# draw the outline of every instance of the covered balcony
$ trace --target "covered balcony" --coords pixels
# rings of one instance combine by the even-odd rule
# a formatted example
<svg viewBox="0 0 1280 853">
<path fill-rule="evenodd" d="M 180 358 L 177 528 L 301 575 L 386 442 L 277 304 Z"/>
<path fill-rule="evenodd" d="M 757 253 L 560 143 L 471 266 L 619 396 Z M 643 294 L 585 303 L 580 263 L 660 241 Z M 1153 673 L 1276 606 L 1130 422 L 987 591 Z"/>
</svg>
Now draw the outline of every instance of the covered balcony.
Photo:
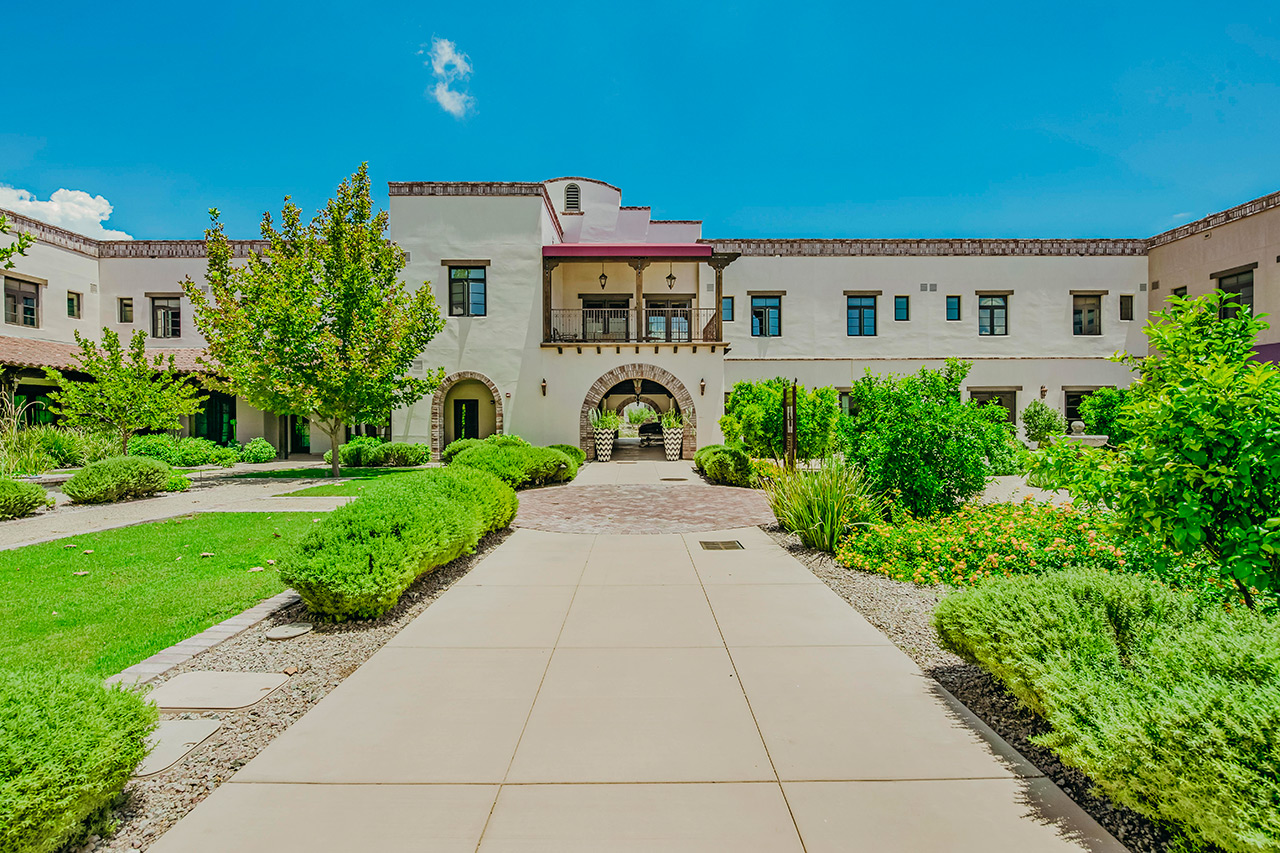
<svg viewBox="0 0 1280 853">
<path fill-rule="evenodd" d="M 649 344 L 653 345 L 710 344 L 717 348 L 724 343 L 720 311 L 723 269 L 738 255 L 714 253 L 710 244 L 557 244 L 543 247 L 543 346 Z M 712 270 L 713 282 L 702 269 L 704 264 Z"/>
</svg>

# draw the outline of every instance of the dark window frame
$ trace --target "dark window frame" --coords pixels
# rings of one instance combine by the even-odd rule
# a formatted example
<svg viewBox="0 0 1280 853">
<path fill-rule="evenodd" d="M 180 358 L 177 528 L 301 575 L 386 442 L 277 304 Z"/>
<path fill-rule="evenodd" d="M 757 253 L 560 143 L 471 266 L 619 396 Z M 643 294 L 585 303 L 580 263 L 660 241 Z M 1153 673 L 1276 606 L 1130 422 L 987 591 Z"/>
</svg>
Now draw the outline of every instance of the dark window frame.
<svg viewBox="0 0 1280 853">
<path fill-rule="evenodd" d="M 1252 315 L 1255 311 L 1255 284 L 1253 270 L 1249 269 L 1229 276 L 1220 276 L 1216 281 L 1217 289 L 1225 295 L 1234 295 L 1240 298 L 1236 301 L 1240 305 L 1247 306 Z M 1227 312 L 1224 305 L 1220 310 L 1221 316 L 1226 316 Z"/>
<path fill-rule="evenodd" d="M 181 297 L 151 297 L 151 337 L 158 339 L 167 339 L 180 338 L 182 322 L 181 313 Z"/>
<path fill-rule="evenodd" d="M 846 295 L 846 328 L 847 336 L 854 337 L 877 337 L 877 297 L 873 295 Z"/>
<path fill-rule="evenodd" d="M 1009 295 L 1005 294 L 979 294 L 977 311 L 978 317 L 978 335 L 983 336 L 1008 336 Z"/>
<path fill-rule="evenodd" d="M 117 319 L 119 323 L 126 323 L 130 324 L 134 323 L 134 306 L 132 297 L 117 297 Z"/>
<path fill-rule="evenodd" d="M 782 333 L 782 297 L 778 295 L 763 295 L 751 295 L 751 336 L 756 337 L 780 337 Z M 769 322 L 770 311 L 773 315 L 774 322 Z M 765 304 L 771 302 L 776 304 Z"/>
<path fill-rule="evenodd" d="M 41 285 L 24 279 L 10 276 L 3 276 L 4 320 L 5 324 L 29 328 L 41 328 Z M 32 304 L 26 304 L 29 298 Z"/>
<path fill-rule="evenodd" d="M 1103 335 L 1102 313 L 1103 309 L 1103 294 L 1072 294 L 1072 328 L 1073 336 L 1081 336 L 1094 337 Z M 1093 323 L 1086 323 L 1086 311 L 1091 301 L 1095 309 Z"/>
<path fill-rule="evenodd" d="M 447 274 L 449 285 L 449 317 L 480 317 L 487 316 L 487 266 L 449 266 Z M 479 302 L 480 310 L 475 310 L 477 303 L 475 288 L 479 284 Z M 466 275 L 455 279 L 455 272 L 465 272 Z M 466 293 L 459 293 L 458 285 L 460 284 Z M 472 275 L 478 271 L 479 276 Z"/>
<path fill-rule="evenodd" d="M 721 301 L 721 322 L 734 322 L 735 318 L 735 302 L 733 296 L 722 296 Z"/>
<path fill-rule="evenodd" d="M 962 304 L 960 295 L 947 295 L 945 301 L 945 317 L 947 322 L 960 321 L 962 318 Z"/>
<path fill-rule="evenodd" d="M 894 295 L 894 319 L 896 322 L 901 321 L 910 321 L 910 299 L 909 295 Z"/>
<path fill-rule="evenodd" d="M 1135 300 L 1133 295 L 1123 294 L 1119 297 L 1119 320 L 1123 322 L 1133 321 L 1134 316 L 1134 310 Z"/>
<path fill-rule="evenodd" d="M 67 291 L 67 317 L 74 319 L 82 319 L 83 311 L 83 295 L 81 292 Z"/>
</svg>

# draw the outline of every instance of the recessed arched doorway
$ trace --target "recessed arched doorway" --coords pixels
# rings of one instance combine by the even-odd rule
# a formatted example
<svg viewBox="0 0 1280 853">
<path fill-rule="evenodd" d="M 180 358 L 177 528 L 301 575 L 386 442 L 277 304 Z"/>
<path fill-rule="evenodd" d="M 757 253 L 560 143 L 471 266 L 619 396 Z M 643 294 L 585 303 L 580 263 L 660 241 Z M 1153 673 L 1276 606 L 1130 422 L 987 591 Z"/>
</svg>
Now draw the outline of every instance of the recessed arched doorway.
<svg viewBox="0 0 1280 853">
<path fill-rule="evenodd" d="M 503 409 L 501 395 L 496 385 L 484 375 L 473 371 L 460 371 L 444 378 L 433 397 L 431 415 L 431 451 L 433 459 L 438 459 L 442 450 L 452 441 L 462 437 L 483 438 L 503 432 Z"/>
<path fill-rule="evenodd" d="M 691 459 L 697 447 L 697 416 L 693 398 L 683 383 L 670 372 L 651 364 L 635 363 L 620 366 L 606 373 L 594 382 L 585 396 L 580 415 L 580 447 L 590 460 L 595 458 L 595 442 L 590 420 L 591 412 L 606 404 L 612 408 L 632 402 L 638 397 L 661 412 L 673 407 L 681 414 L 684 424 L 682 458 Z M 625 399 L 629 391 L 630 399 Z"/>
</svg>

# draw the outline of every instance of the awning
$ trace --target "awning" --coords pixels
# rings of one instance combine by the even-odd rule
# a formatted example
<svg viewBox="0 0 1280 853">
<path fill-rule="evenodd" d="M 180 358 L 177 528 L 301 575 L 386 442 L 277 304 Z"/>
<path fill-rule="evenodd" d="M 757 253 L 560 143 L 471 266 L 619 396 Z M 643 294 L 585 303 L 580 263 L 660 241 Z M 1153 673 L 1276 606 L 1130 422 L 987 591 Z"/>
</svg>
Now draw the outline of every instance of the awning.
<svg viewBox="0 0 1280 853">
<path fill-rule="evenodd" d="M 713 249 L 711 244 L 691 243 L 562 243 L 543 246 L 543 258 L 644 258 L 668 260 L 673 259 L 706 259 L 712 257 Z"/>
</svg>

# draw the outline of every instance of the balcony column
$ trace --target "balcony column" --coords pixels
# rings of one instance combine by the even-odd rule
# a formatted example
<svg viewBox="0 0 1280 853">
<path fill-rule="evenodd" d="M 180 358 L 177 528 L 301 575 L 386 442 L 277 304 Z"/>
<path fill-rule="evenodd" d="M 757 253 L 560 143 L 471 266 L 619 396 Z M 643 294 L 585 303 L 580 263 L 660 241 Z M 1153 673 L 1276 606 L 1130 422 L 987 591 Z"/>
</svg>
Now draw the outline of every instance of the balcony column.
<svg viewBox="0 0 1280 853">
<path fill-rule="evenodd" d="M 723 270 L 739 256 L 736 252 L 732 254 L 713 254 L 708 262 L 715 272 L 714 326 L 716 341 L 723 342 L 723 314 L 722 310 L 723 288 Z"/>
<path fill-rule="evenodd" d="M 637 341 L 643 338 L 644 332 L 643 271 L 652 262 L 647 259 L 635 258 L 627 262 L 636 272 L 636 298 L 635 311 L 636 323 L 632 338 Z"/>
<path fill-rule="evenodd" d="M 553 259 L 543 259 L 543 295 L 542 299 L 543 307 L 543 342 L 551 341 L 552 323 L 552 272 L 560 261 Z"/>
</svg>

